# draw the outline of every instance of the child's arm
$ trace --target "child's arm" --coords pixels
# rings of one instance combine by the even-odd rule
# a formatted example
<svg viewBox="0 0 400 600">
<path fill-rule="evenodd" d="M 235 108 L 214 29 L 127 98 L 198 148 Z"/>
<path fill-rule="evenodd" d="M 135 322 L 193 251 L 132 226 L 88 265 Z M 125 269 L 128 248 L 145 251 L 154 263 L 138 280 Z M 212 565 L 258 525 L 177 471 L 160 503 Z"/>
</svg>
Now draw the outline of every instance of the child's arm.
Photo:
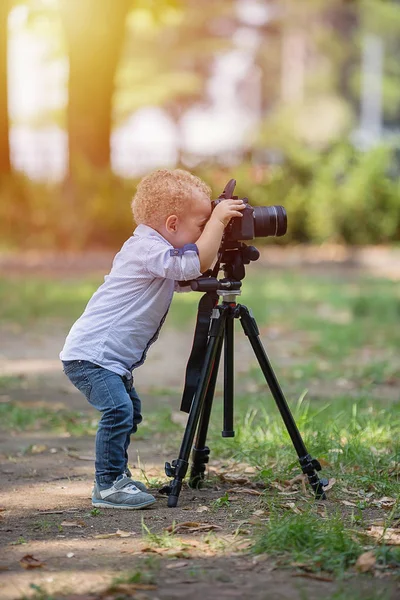
<svg viewBox="0 0 400 600">
<path fill-rule="evenodd" d="M 188 244 L 181 248 L 172 248 L 167 246 L 162 242 L 154 242 L 143 254 L 144 267 L 152 276 L 181 281 L 188 281 L 201 276 L 199 255 L 198 250 L 195 244 Z"/>
<path fill-rule="evenodd" d="M 243 217 L 240 211 L 244 209 L 245 205 L 241 199 L 227 199 L 219 202 L 213 211 L 200 237 L 196 242 L 198 250 L 200 262 L 200 270 L 203 273 L 210 268 L 216 258 L 221 242 L 224 230 L 232 217 Z"/>
</svg>

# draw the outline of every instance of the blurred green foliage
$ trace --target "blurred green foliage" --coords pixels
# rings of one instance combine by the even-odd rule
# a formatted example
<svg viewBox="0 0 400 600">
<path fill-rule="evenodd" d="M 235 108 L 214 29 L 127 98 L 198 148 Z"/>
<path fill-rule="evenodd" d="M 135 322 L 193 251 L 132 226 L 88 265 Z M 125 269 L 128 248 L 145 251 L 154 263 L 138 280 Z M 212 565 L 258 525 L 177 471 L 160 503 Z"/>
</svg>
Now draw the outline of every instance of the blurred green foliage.
<svg viewBox="0 0 400 600">
<path fill-rule="evenodd" d="M 236 194 L 246 196 L 253 205 L 283 204 L 288 212 L 288 232 L 284 237 L 274 241 L 284 244 L 296 242 L 364 244 L 398 243 L 400 236 L 400 187 L 396 152 L 385 145 L 366 152 L 357 151 L 351 144 L 339 143 L 322 153 L 294 145 L 286 153 L 285 159 L 280 165 L 255 165 L 250 160 L 232 169 L 208 165 L 197 169 L 196 173 L 211 185 L 215 197 L 219 195 L 228 180 L 233 177 L 237 180 Z M 25 248 L 55 249 L 116 248 L 132 233 L 134 225 L 129 205 L 138 181 L 121 179 L 110 172 L 81 168 L 72 185 L 35 183 L 18 173 L 0 180 L 0 235 L 2 249 Z"/>
<path fill-rule="evenodd" d="M 258 205 L 283 204 L 288 212 L 288 233 L 278 242 L 311 242 L 318 243 L 329 242 L 353 244 L 378 244 L 398 241 L 400 236 L 400 189 L 395 151 L 384 146 L 374 148 L 368 152 L 360 152 L 348 143 L 339 143 L 322 153 L 298 146 L 290 150 L 283 165 L 261 170 L 260 183 L 255 185 L 251 180 L 251 170 L 247 169 L 250 176 L 246 181 L 246 168 L 238 174 L 238 193 L 249 197 L 251 202 Z"/>
</svg>

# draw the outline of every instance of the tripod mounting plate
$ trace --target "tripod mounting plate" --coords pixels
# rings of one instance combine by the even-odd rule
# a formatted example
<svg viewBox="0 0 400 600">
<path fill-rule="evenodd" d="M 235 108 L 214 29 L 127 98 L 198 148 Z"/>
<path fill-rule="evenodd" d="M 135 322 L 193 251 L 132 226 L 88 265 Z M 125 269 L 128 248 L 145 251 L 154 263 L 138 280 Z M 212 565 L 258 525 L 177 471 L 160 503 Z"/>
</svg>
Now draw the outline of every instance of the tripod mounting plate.
<svg viewBox="0 0 400 600">
<path fill-rule="evenodd" d="M 236 297 L 241 295 L 241 290 L 235 290 L 219 289 L 215 292 L 222 297 L 223 301 L 229 303 L 233 302 L 233 304 L 236 300 Z"/>
</svg>

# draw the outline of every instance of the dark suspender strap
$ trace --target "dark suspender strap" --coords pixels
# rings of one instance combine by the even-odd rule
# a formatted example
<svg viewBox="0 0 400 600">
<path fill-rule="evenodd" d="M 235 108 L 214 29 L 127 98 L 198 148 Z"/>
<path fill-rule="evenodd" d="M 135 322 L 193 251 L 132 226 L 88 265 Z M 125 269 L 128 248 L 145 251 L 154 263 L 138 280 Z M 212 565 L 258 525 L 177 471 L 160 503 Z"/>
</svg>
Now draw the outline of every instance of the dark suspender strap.
<svg viewBox="0 0 400 600">
<path fill-rule="evenodd" d="M 185 381 L 180 410 L 189 414 L 193 399 L 199 380 L 207 346 L 208 336 L 212 311 L 218 302 L 218 294 L 208 292 L 202 296 L 199 302 L 193 343 L 191 353 L 186 368 Z"/>
</svg>

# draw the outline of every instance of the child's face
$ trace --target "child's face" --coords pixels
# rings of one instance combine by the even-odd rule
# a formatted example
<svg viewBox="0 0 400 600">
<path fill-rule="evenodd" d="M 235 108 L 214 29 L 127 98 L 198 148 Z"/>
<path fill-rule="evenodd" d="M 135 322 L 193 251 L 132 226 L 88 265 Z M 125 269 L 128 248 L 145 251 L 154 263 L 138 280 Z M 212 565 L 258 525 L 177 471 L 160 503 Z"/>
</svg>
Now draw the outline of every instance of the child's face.
<svg viewBox="0 0 400 600">
<path fill-rule="evenodd" d="M 166 221 L 163 236 L 176 248 L 181 248 L 186 244 L 195 243 L 199 238 L 211 214 L 211 202 L 209 198 L 198 190 L 194 189 L 192 195 L 192 202 L 190 206 L 183 216 L 170 215 Z"/>
</svg>

